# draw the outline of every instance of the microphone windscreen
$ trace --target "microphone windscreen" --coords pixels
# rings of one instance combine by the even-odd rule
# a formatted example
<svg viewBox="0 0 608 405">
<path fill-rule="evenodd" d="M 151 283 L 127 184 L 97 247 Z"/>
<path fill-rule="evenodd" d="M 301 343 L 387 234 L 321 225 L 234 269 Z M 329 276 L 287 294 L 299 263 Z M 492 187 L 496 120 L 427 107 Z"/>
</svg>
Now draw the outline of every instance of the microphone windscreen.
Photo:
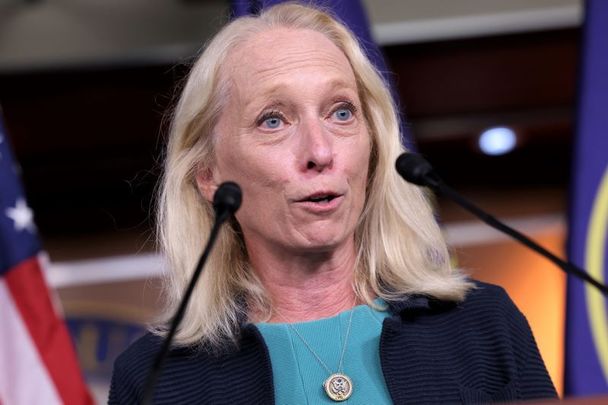
<svg viewBox="0 0 608 405">
<path fill-rule="evenodd" d="M 213 206 L 217 214 L 218 213 L 225 213 L 234 214 L 240 207 L 242 200 L 242 194 L 240 186 L 237 184 L 231 181 L 220 184 L 213 197 Z"/>
<path fill-rule="evenodd" d="M 407 152 L 400 155 L 396 161 L 396 169 L 401 176 L 407 181 L 421 186 L 430 186 L 434 185 L 429 181 L 434 177 L 433 169 L 429 162 L 424 159 L 421 155 Z"/>
</svg>

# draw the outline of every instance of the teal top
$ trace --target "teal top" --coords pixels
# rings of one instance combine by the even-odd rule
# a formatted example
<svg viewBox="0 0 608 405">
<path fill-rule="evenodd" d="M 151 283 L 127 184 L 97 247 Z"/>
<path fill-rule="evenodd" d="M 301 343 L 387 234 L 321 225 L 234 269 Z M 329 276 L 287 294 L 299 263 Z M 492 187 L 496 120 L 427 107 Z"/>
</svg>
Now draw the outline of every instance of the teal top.
<svg viewBox="0 0 608 405">
<path fill-rule="evenodd" d="M 275 395 L 275 404 L 280 405 L 307 404 L 337 404 L 327 396 L 322 384 L 330 375 L 311 351 L 311 348 L 333 373 L 337 372 L 352 310 L 352 324 L 343 361 L 342 372 L 351 379 L 353 387 L 352 396 L 343 404 L 392 404 L 382 373 L 379 352 L 379 343 L 383 320 L 390 315 L 387 311 L 378 311 L 366 305 L 359 305 L 348 311 L 343 312 L 333 317 L 308 322 L 294 323 L 290 326 L 286 323 L 258 323 L 257 325 L 268 347 L 272 365 Z M 383 300 L 375 300 L 379 304 L 385 306 Z M 303 343 L 302 337 L 310 347 Z M 292 328 L 297 329 L 298 335 Z"/>
</svg>

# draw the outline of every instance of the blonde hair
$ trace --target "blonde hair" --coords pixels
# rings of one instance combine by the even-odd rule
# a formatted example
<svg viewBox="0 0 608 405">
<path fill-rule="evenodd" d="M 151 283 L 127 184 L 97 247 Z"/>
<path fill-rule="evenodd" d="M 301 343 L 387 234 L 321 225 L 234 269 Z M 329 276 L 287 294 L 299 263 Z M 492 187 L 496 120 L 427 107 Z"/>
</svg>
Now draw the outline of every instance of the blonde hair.
<svg viewBox="0 0 608 405">
<path fill-rule="evenodd" d="M 177 307 L 208 236 L 214 217 L 210 203 L 200 195 L 195 178 L 197 171 L 212 166 L 214 161 L 212 134 L 229 91 L 220 72 L 230 51 L 257 33 L 275 28 L 307 29 L 323 34 L 342 50 L 349 61 L 354 72 L 372 142 L 366 203 L 355 233 L 355 239 L 358 252 L 354 289 L 359 299 L 370 304 L 377 295 L 388 302 L 415 293 L 448 300 L 462 300 L 471 285 L 459 271 L 452 268 L 447 247 L 436 222 L 428 200 L 422 191 L 399 178 L 394 168 L 394 161 L 404 149 L 400 141 L 397 113 L 388 88 L 348 29 L 321 9 L 295 4 L 282 4 L 263 11 L 260 15 L 236 19 L 224 27 L 209 44 L 192 68 L 174 113 L 167 146 L 165 168 L 159 197 L 158 232 L 161 246 L 171 270 L 167 276 L 165 291 L 167 300 L 165 320 L 169 319 Z M 237 222 L 224 228 L 196 288 L 176 337 L 176 344 L 198 344 L 218 348 L 231 341 L 237 342 L 239 320 L 247 319 L 247 302 L 269 316 L 272 310 L 271 303 L 260 281 L 249 268 L 243 240 Z M 155 331 L 162 334 L 163 326 L 158 326 Z"/>
</svg>

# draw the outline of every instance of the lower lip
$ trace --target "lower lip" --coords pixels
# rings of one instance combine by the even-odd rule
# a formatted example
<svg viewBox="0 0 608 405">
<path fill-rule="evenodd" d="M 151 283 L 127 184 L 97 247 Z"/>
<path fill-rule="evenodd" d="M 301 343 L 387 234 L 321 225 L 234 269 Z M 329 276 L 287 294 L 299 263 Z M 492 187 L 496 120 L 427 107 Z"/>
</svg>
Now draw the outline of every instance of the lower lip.
<svg viewBox="0 0 608 405">
<path fill-rule="evenodd" d="M 297 202 L 297 205 L 308 211 L 315 213 L 330 213 L 336 210 L 342 202 L 344 198 L 344 195 L 333 198 L 331 201 L 314 202 L 310 201 L 303 201 Z"/>
</svg>

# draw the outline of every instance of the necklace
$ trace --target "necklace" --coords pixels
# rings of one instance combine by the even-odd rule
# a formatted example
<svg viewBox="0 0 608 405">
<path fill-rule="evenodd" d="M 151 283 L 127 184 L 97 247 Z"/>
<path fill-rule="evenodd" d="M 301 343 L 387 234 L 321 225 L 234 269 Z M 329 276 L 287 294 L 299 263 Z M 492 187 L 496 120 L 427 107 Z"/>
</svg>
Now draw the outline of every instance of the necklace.
<svg viewBox="0 0 608 405">
<path fill-rule="evenodd" d="M 328 397 L 332 400 L 338 402 L 346 400 L 352 395 L 353 387 L 352 380 L 342 371 L 343 361 L 347 346 L 351 328 L 354 310 L 354 306 L 350 314 L 347 330 L 339 361 L 337 372 L 333 373 L 323 360 L 318 355 L 295 327 L 288 322 L 281 314 L 277 314 L 287 323 L 287 325 L 298 337 L 319 363 L 327 372 L 330 376 L 323 382 L 323 387 Z"/>
</svg>

